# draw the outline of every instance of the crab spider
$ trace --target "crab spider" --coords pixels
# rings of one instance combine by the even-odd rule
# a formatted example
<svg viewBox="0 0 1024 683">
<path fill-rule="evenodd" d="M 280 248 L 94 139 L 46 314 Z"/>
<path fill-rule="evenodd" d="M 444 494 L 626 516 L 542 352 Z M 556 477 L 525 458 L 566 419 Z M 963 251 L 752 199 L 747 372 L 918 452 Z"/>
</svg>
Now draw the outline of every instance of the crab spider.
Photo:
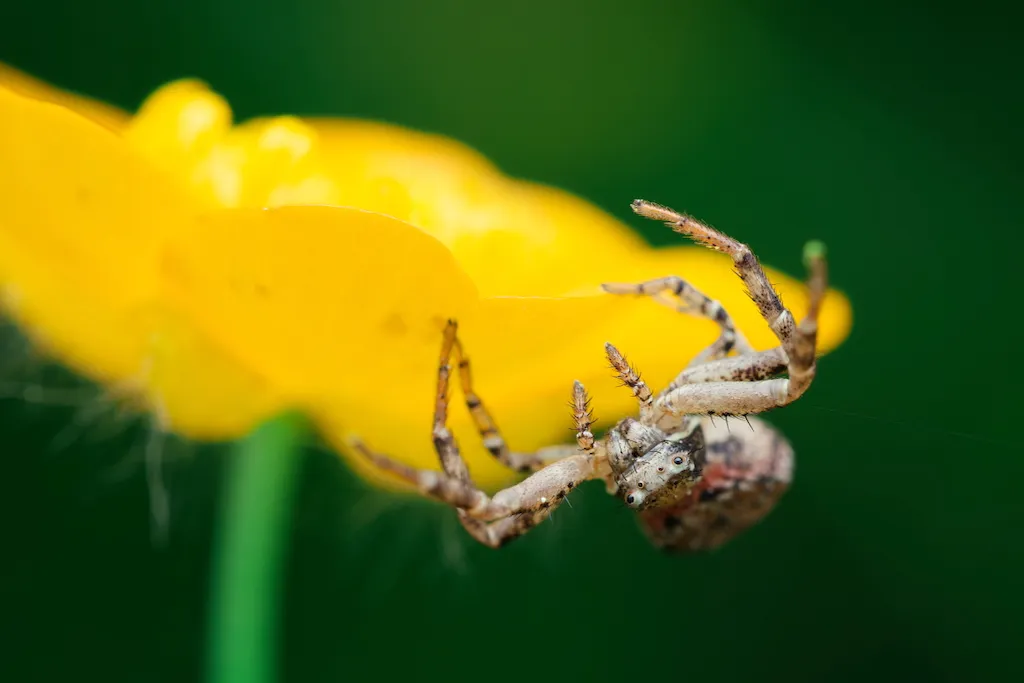
<svg viewBox="0 0 1024 683">
<path fill-rule="evenodd" d="M 416 469 L 371 450 L 357 439 L 352 445 L 378 467 L 412 483 L 422 492 L 456 508 L 461 523 L 474 538 L 489 547 L 500 547 L 541 523 L 580 483 L 597 478 L 639 514 L 641 525 L 654 545 L 680 553 L 718 547 L 765 517 L 791 483 L 794 458 L 790 444 L 777 430 L 752 415 L 793 402 L 807 390 L 815 375 L 817 320 L 827 286 L 827 268 L 821 243 L 810 243 L 804 251 L 809 274 L 810 307 L 799 324 L 782 302 L 749 247 L 691 217 L 639 199 L 631 205 L 638 215 L 661 221 L 699 243 L 730 256 L 752 300 L 780 343 L 777 347 L 757 353 L 742 336 L 723 307 L 678 276 L 669 276 L 637 284 L 605 284 L 602 288 L 611 294 L 651 296 L 685 313 L 703 316 L 718 324 L 719 337 L 656 395 L 615 347 L 607 343 L 605 351 L 617 375 L 637 398 L 638 415 L 620 420 L 600 439 L 594 437 L 588 396 L 581 382 L 574 383 L 572 404 L 577 444 L 549 446 L 531 454 L 510 451 L 473 385 L 469 362 L 458 340 L 456 323 L 451 320 L 444 331 L 435 399 L 433 440 L 443 471 Z M 506 466 L 530 474 L 520 482 L 490 496 L 475 486 L 446 420 L 453 355 L 464 399 L 488 451 Z M 732 430 L 714 421 L 714 416 L 744 416 L 752 429 Z"/>
</svg>

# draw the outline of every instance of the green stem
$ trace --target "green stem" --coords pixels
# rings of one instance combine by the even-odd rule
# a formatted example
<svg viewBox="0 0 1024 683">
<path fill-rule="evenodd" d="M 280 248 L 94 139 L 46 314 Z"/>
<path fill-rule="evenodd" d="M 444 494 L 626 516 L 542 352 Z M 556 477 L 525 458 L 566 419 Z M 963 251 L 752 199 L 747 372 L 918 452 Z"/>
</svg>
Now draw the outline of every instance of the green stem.
<svg viewBox="0 0 1024 683">
<path fill-rule="evenodd" d="M 270 683 L 277 678 L 277 654 L 280 593 L 293 489 L 299 462 L 299 441 L 305 430 L 305 422 L 293 415 L 285 415 L 264 423 L 237 446 L 228 470 L 225 498 L 215 542 L 209 607 L 207 679 L 210 683 Z"/>
</svg>

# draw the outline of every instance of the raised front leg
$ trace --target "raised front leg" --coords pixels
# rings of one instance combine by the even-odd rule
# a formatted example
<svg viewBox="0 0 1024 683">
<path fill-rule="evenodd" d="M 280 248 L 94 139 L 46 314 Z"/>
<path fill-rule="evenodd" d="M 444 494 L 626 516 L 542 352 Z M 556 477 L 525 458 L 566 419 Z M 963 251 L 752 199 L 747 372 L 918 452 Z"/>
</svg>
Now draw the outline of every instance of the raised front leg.
<svg viewBox="0 0 1024 683">
<path fill-rule="evenodd" d="M 783 348 L 779 346 L 768 350 L 735 357 L 718 359 L 699 365 L 692 365 L 682 372 L 659 394 L 659 398 L 683 385 L 695 383 L 741 381 L 751 382 L 775 377 L 786 371 L 789 360 Z M 809 305 L 807 314 L 797 327 L 807 337 L 816 334 L 817 317 L 827 289 L 827 270 L 825 261 L 821 256 L 823 250 L 818 243 L 812 243 L 805 248 L 805 260 L 809 269 L 808 287 L 809 293 Z"/>
<path fill-rule="evenodd" d="M 814 377 L 817 327 L 817 318 L 827 285 L 827 272 L 822 244 L 813 242 L 805 248 L 805 260 L 810 272 L 811 306 L 804 320 L 798 327 L 791 312 L 786 308 L 765 274 L 758 260 L 748 246 L 690 217 L 665 207 L 638 199 L 631 205 L 637 214 L 664 222 L 674 230 L 710 248 L 730 255 L 751 298 L 778 339 L 787 360 L 787 379 L 765 380 L 766 387 L 751 382 L 749 388 L 715 387 L 705 384 L 700 396 L 702 401 L 694 401 L 694 390 L 690 385 L 678 386 L 660 397 L 657 404 L 670 411 L 685 411 L 691 406 L 719 405 L 721 410 L 702 411 L 729 413 L 736 409 L 757 412 L 791 402 L 805 392 Z"/>
</svg>

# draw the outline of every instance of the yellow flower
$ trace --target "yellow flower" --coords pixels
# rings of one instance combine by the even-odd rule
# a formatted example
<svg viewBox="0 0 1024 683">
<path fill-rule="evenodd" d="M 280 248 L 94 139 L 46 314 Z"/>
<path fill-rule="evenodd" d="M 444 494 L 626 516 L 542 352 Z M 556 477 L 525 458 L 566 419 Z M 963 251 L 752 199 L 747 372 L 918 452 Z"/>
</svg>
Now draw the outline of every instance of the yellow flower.
<svg viewBox="0 0 1024 683">
<path fill-rule="evenodd" d="M 290 408 L 305 410 L 339 452 L 345 453 L 347 436 L 356 432 L 374 447 L 418 466 L 435 467 L 429 427 L 442 321 L 456 317 L 474 368 L 477 387 L 514 449 L 529 450 L 571 436 L 566 402 L 574 378 L 587 384 L 604 425 L 634 410 L 634 398 L 611 378 L 602 350 L 606 340 L 624 350 L 652 384 L 663 385 L 717 335 L 712 323 L 677 314 L 649 300 L 603 295 L 598 284 L 680 274 L 724 304 L 756 348 L 769 348 L 776 341 L 747 298 L 727 259 L 692 245 L 653 250 L 625 226 L 586 202 L 561 191 L 508 178 L 482 156 L 446 138 L 365 121 L 270 118 L 233 125 L 229 105 L 200 82 L 182 80 L 157 90 L 134 116 L 58 91 L 7 68 L 0 71 L 0 285 L 6 310 L 42 348 L 76 371 L 129 395 L 157 414 L 167 429 L 198 439 L 233 439 L 272 414 Z M 450 420 L 478 481 L 491 488 L 510 477 L 482 448 L 464 408 L 456 406 Z M 821 347 L 831 350 L 847 336 L 852 315 L 847 299 L 832 291 L 821 317 Z M 798 316 L 807 304 L 804 287 L 794 278 L 772 270 L 769 275 Z"/>
</svg>

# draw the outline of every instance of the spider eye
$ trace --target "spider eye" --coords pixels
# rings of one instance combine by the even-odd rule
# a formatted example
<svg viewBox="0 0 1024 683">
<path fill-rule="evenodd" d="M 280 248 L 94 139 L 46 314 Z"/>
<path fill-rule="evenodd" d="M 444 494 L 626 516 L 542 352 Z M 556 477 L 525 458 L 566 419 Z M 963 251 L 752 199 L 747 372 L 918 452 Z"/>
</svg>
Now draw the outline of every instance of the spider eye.
<svg viewBox="0 0 1024 683">
<path fill-rule="evenodd" d="M 633 504 L 635 500 L 635 496 L 634 495 L 631 495 L 627 496 L 626 501 L 629 504 Z"/>
<path fill-rule="evenodd" d="M 642 504 L 644 498 L 644 494 L 639 491 L 632 491 L 625 499 L 627 504 L 633 507 L 637 507 Z"/>
<path fill-rule="evenodd" d="M 679 456 L 676 456 L 673 461 L 674 464 L 678 466 L 683 464 L 683 458 Z"/>
</svg>

